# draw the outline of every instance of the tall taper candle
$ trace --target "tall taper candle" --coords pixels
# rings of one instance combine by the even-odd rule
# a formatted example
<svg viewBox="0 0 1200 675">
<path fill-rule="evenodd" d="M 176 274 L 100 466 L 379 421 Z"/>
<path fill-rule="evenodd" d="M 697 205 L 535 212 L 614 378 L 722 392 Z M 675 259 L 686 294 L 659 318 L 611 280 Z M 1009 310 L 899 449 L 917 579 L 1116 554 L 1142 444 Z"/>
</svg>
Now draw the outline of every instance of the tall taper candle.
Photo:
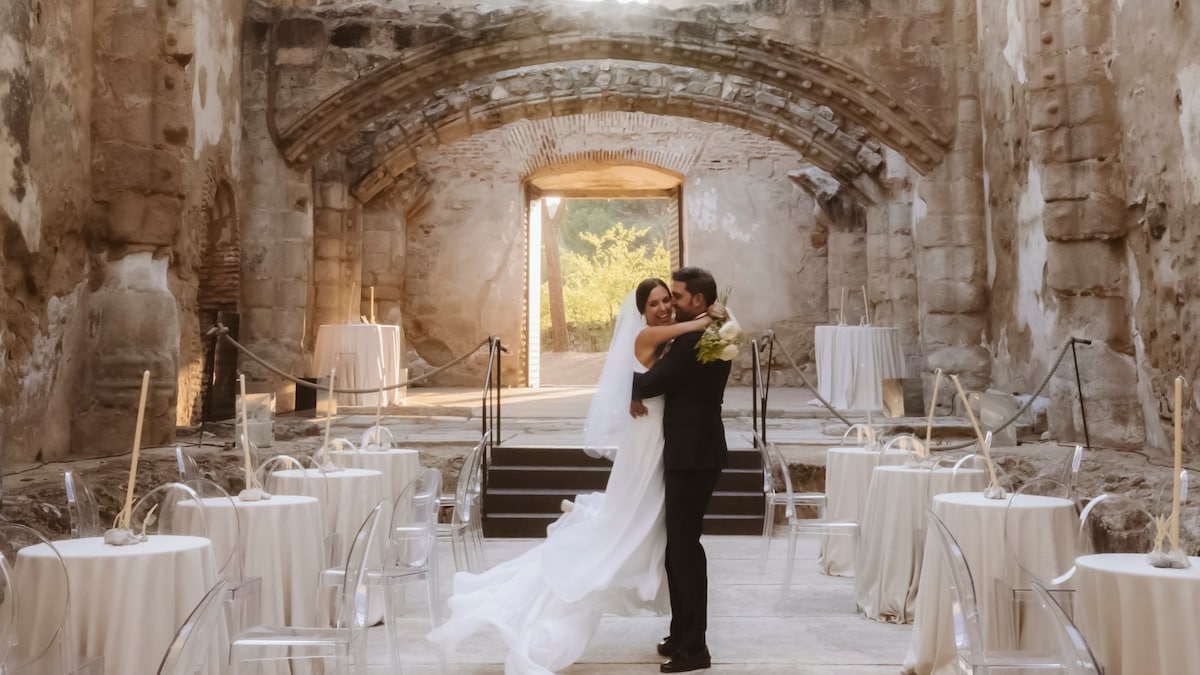
<svg viewBox="0 0 1200 675">
<path fill-rule="evenodd" d="M 148 391 L 148 385 L 151 372 L 147 370 L 143 372 L 133 446 L 130 471 L 125 502 L 121 514 L 120 528 L 128 529 L 131 517 L 132 503 L 139 460 L 141 438 L 145 407 Z"/>
<path fill-rule="evenodd" d="M 1182 397 L 1183 377 L 1179 376 L 1175 379 L 1174 402 L 1174 471 L 1171 518 L 1170 547 L 1171 552 L 1179 550 L 1180 490 L 1180 476 L 1182 468 L 1182 431 L 1183 401 Z"/>
<path fill-rule="evenodd" d="M 244 476 L 245 488 L 248 490 L 255 487 L 255 478 L 254 469 L 249 447 L 250 443 L 249 439 L 248 422 L 248 409 L 246 397 L 245 378 L 244 372 L 239 375 L 239 383 L 241 399 L 242 434 L 241 434 L 244 459 Z"/>
<path fill-rule="evenodd" d="M 335 379 L 336 375 L 336 368 L 331 368 L 330 374 L 329 393 L 329 397 L 326 408 L 327 412 L 324 437 L 324 442 L 321 451 L 324 456 L 325 464 L 329 461 L 328 449 L 331 423 L 332 417 L 332 408 L 334 400 Z"/>
<path fill-rule="evenodd" d="M 936 404 L 943 372 L 941 368 L 935 370 L 935 381 L 929 411 L 927 423 L 927 428 L 925 438 L 925 452 L 927 454 L 931 438 L 931 431 L 933 418 L 936 410 Z"/>
<path fill-rule="evenodd" d="M 376 323 L 375 303 L 375 291 L 374 286 L 370 286 L 370 321 L 371 325 Z"/>
</svg>

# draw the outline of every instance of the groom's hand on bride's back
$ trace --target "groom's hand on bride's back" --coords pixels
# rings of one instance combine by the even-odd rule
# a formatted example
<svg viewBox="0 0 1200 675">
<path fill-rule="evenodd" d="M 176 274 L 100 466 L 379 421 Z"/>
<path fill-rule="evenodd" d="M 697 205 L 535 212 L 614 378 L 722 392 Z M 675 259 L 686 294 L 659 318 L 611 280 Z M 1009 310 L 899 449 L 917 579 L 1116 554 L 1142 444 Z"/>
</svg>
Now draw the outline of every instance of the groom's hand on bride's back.
<svg viewBox="0 0 1200 675">
<path fill-rule="evenodd" d="M 648 410 L 641 400 L 633 399 L 630 404 L 630 413 L 632 417 L 637 418 L 644 416 L 648 414 Z"/>
</svg>

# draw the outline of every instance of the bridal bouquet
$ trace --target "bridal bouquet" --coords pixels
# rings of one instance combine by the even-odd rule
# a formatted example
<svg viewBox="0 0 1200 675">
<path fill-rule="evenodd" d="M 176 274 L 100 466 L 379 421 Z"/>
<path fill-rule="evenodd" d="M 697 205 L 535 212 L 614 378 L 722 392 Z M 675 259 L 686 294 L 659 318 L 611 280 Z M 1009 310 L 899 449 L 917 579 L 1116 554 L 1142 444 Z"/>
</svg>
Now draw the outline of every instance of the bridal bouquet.
<svg viewBox="0 0 1200 675">
<path fill-rule="evenodd" d="M 696 347 L 698 360 L 702 363 L 707 363 L 717 360 L 731 361 L 739 354 L 739 346 L 745 339 L 745 335 L 740 326 L 725 306 L 730 292 L 726 291 L 718 300 L 718 304 L 722 306 L 724 318 L 714 320 L 705 330 L 698 342 Z"/>
</svg>

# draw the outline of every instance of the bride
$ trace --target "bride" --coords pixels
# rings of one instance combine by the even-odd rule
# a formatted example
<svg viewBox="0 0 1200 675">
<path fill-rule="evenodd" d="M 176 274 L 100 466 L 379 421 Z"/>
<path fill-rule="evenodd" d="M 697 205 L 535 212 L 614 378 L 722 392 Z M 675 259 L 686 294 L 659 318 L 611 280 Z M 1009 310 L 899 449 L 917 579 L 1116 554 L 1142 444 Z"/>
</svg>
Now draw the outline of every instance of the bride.
<svg viewBox="0 0 1200 675">
<path fill-rule="evenodd" d="M 564 669 L 580 657 L 604 613 L 631 616 L 646 610 L 661 614 L 669 611 L 664 566 L 665 547 L 663 466 L 662 397 L 643 401 L 647 414 L 632 419 L 630 411 L 633 373 L 649 370 L 672 338 L 707 327 L 710 317 L 674 324 L 670 290 L 661 279 L 645 279 L 626 300 L 619 313 L 613 339 L 584 427 L 585 449 L 589 454 L 609 456 L 614 462 L 605 493 L 580 494 L 573 504 L 564 501 L 564 515 L 548 527 L 546 540 L 520 556 L 479 574 L 457 573 L 454 578 L 450 620 L 430 633 L 428 638 L 445 652 L 488 625 L 498 628 L 508 648 L 504 671 L 508 675 L 541 675 Z"/>
</svg>

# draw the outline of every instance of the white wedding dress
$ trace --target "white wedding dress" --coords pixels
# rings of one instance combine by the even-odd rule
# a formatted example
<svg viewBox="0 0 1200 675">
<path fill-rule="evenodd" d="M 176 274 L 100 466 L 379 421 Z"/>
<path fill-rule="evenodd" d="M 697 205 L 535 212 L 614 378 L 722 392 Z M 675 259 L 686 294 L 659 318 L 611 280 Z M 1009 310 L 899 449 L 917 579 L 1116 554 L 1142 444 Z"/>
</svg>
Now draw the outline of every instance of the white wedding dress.
<svg viewBox="0 0 1200 675">
<path fill-rule="evenodd" d="M 649 414 L 629 422 L 622 435 L 605 493 L 578 495 L 574 508 L 549 526 L 547 539 L 520 556 L 480 574 L 458 573 L 454 577 L 450 620 L 430 633 L 429 639 L 445 652 L 487 626 L 497 627 L 508 648 L 504 671 L 508 675 L 542 675 L 566 668 L 580 657 L 604 613 L 630 616 L 647 611 L 661 614 L 669 611 L 664 565 L 665 550 L 663 465 L 662 396 L 644 401 Z M 635 368 L 643 373 L 646 367 L 636 364 Z"/>
</svg>

